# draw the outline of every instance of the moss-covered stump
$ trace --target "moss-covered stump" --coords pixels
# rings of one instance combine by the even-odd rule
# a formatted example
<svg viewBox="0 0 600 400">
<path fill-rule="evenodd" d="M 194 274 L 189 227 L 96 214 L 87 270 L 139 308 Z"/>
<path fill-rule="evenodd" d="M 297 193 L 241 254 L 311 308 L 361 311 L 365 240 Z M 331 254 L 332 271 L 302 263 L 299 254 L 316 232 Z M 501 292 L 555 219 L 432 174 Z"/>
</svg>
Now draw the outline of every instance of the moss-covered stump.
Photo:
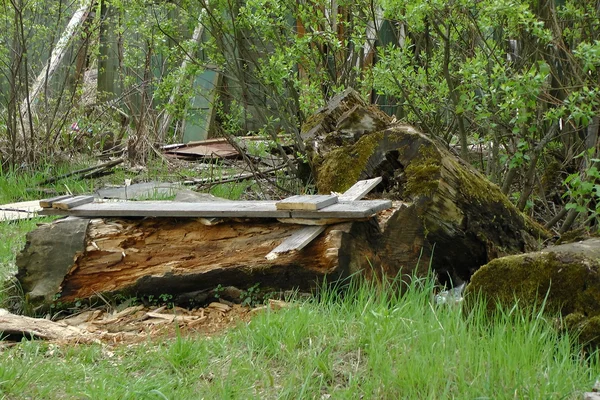
<svg viewBox="0 0 600 400">
<path fill-rule="evenodd" d="M 386 270 L 412 269 L 419 262 L 419 271 L 426 270 L 430 262 L 444 284 L 449 279 L 455 283 L 468 280 L 475 270 L 497 257 L 536 250 L 540 239 L 547 238 L 548 232 L 517 210 L 496 185 L 445 149 L 438 143 L 409 125 L 391 124 L 388 128 L 376 132 L 366 133 L 335 146 L 316 148 L 313 163 L 319 193 L 342 192 L 358 180 L 382 175 L 383 181 L 378 189 L 382 197 L 407 202 L 406 209 L 399 210 L 382 224 L 382 237 L 378 247 L 378 258 Z M 406 248 L 420 249 L 406 253 Z M 329 137 L 340 133 L 332 132 Z"/>
<path fill-rule="evenodd" d="M 487 306 L 491 313 L 496 309 L 498 304 L 510 308 L 518 301 L 521 306 L 539 310 L 543 303 L 545 311 L 553 314 L 558 313 L 562 315 L 564 324 L 567 329 L 578 334 L 581 342 L 596 347 L 600 346 L 600 239 L 594 238 L 585 241 L 550 247 L 540 252 L 503 257 L 492 261 L 478 270 L 465 290 L 465 305 L 469 308 L 480 295 L 487 300 Z"/>
</svg>

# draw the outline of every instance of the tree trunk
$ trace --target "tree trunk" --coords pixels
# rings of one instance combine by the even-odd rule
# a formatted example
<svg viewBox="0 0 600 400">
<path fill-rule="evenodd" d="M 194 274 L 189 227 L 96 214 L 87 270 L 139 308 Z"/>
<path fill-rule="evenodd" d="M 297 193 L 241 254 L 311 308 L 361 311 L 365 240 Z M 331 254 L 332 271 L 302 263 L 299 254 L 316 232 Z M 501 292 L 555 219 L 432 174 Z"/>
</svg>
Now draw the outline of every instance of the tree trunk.
<svg viewBox="0 0 600 400">
<path fill-rule="evenodd" d="M 313 289 L 327 276 L 334 280 L 352 270 L 365 269 L 370 256 L 369 247 L 364 245 L 370 232 L 378 232 L 376 220 L 340 224 L 330 227 L 316 239 L 300 251 L 281 254 L 274 260 L 265 259 L 266 255 L 301 226 L 292 224 L 284 224 L 271 219 L 229 220 L 214 226 L 206 226 L 198 219 L 155 218 L 133 219 L 68 219 L 45 225 L 28 234 L 25 248 L 17 260 L 19 271 L 17 277 L 31 306 L 45 308 L 57 299 L 64 304 L 102 294 L 109 297 L 114 295 L 137 296 L 179 295 L 214 288 L 220 285 L 247 288 L 259 282 L 261 291 L 296 289 L 307 291 Z"/>
<path fill-rule="evenodd" d="M 367 123 L 371 121 L 384 121 L 378 112 L 374 113 L 357 95 L 344 92 L 329 104 L 339 104 L 335 109 L 348 110 L 344 115 L 326 110 L 310 128 L 305 138 L 307 147 L 312 149 L 311 164 L 319 193 L 342 192 L 357 180 L 380 176 L 384 179 L 378 187 L 381 197 L 406 202 L 406 206 L 396 211 L 382 227 L 382 237 L 374 250 L 384 270 L 395 270 L 400 266 L 406 270 L 422 272 L 430 265 L 444 284 L 450 280 L 455 284 L 467 280 L 480 267 L 496 257 L 536 249 L 539 245 L 537 240 L 549 237 L 547 231 L 515 208 L 498 187 L 431 138 L 408 125 L 393 123 L 382 129 L 380 123 Z"/>
</svg>

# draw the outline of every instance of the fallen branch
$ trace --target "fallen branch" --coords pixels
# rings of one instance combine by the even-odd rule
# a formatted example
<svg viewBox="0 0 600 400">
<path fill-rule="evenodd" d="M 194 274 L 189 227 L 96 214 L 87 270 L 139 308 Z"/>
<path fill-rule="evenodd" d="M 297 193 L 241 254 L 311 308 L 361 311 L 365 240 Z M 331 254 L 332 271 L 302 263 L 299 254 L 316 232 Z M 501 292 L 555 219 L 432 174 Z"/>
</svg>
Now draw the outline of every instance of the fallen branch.
<svg viewBox="0 0 600 400">
<path fill-rule="evenodd" d="M 85 178 L 90 177 L 100 172 L 108 169 L 120 164 L 126 160 L 123 158 L 118 158 L 120 159 L 110 161 L 102 164 L 70 172 L 56 177 L 52 177 L 38 183 L 37 185 L 43 185 L 53 183 L 62 179 L 76 175 L 81 175 Z M 89 172 L 93 171 L 93 173 Z"/>
<path fill-rule="evenodd" d="M 263 177 L 267 174 L 280 170 L 286 167 L 286 165 L 282 165 L 277 167 L 262 171 L 258 173 L 250 172 L 250 173 L 231 175 L 225 175 L 221 177 L 221 179 L 216 180 L 210 177 L 208 178 L 195 178 L 190 181 L 185 181 L 184 184 L 198 184 L 202 185 L 209 184 L 219 184 L 239 181 L 254 177 Z"/>
<path fill-rule="evenodd" d="M 44 319 L 27 317 L 13 314 L 4 309 L 0 309 L 0 336 L 16 337 L 24 337 L 28 339 L 42 339 L 51 340 L 66 339 L 81 336 L 83 332 L 78 328 Z"/>
</svg>

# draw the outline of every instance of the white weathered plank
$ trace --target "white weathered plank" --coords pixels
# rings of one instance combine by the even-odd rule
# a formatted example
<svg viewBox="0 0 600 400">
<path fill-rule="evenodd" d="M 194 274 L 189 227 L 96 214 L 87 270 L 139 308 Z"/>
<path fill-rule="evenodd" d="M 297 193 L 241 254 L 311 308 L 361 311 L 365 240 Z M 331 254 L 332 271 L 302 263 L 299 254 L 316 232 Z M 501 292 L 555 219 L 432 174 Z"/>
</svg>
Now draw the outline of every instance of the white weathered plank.
<svg viewBox="0 0 600 400">
<path fill-rule="evenodd" d="M 69 215 L 85 217 L 219 217 L 258 218 L 363 218 L 371 216 L 377 212 L 391 207 L 391 200 L 370 200 L 366 201 L 344 202 L 338 203 L 320 210 L 300 210 L 296 211 L 282 210 L 277 210 L 274 201 L 237 201 L 193 203 L 158 201 L 145 201 L 102 203 L 89 203 L 69 209 L 43 209 L 40 213 L 44 215 Z"/>
<path fill-rule="evenodd" d="M 361 200 L 363 201 L 339 202 L 323 209 L 314 211 L 306 210 L 290 210 L 291 218 L 364 218 L 372 216 L 378 212 L 392 207 L 392 202 L 389 200 Z"/>
<path fill-rule="evenodd" d="M 0 222 L 7 221 L 11 221 L 15 220 L 32 218 L 37 216 L 37 212 L 43 210 L 39 205 L 39 201 L 25 201 L 27 202 L 22 202 L 6 204 L 0 205 Z"/>
<path fill-rule="evenodd" d="M 338 201 L 337 196 L 331 195 L 296 195 L 277 202 L 275 207 L 279 210 L 318 210 L 337 203 Z"/>
<path fill-rule="evenodd" d="M 290 224 L 315 226 L 336 224 L 340 223 L 349 222 L 354 222 L 358 220 L 365 220 L 369 218 L 279 218 L 278 221 L 282 223 Z"/>
<path fill-rule="evenodd" d="M 297 251 L 302 249 L 325 230 L 326 226 L 306 226 L 296 231 L 268 254 L 266 255 L 266 259 L 273 260 L 277 258 L 279 254 L 295 250 Z"/>
<path fill-rule="evenodd" d="M 52 208 L 55 209 L 65 210 L 69 210 L 82 205 L 94 202 L 94 196 L 77 196 L 72 198 L 56 201 L 52 203 Z"/>
<path fill-rule="evenodd" d="M 356 201 L 361 199 L 373 189 L 382 181 L 382 177 L 378 177 L 372 179 L 359 181 L 357 182 L 340 196 L 339 197 L 339 201 Z"/>
</svg>

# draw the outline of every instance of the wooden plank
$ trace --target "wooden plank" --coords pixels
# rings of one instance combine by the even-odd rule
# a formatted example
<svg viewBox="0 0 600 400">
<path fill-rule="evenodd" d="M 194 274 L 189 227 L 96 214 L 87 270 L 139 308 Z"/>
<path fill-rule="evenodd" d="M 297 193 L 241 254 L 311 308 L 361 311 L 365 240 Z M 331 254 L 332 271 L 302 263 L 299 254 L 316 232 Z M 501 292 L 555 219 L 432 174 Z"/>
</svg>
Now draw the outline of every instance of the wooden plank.
<svg viewBox="0 0 600 400">
<path fill-rule="evenodd" d="M 222 217 L 255 218 L 363 218 L 368 217 L 384 209 L 390 208 L 392 204 L 390 200 L 370 200 L 366 201 L 346 202 L 338 203 L 320 210 L 300 210 L 296 211 L 284 210 L 277 210 L 274 201 L 238 201 L 194 203 L 159 201 L 145 201 L 102 203 L 91 203 L 68 209 L 56 207 L 52 209 L 45 209 L 41 210 L 41 215 L 70 215 L 84 217 Z"/>
<path fill-rule="evenodd" d="M 266 259 L 273 260 L 277 258 L 279 254 L 294 250 L 298 251 L 302 249 L 325 230 L 326 226 L 307 226 L 300 229 L 290 236 L 268 254 L 266 255 Z"/>
<path fill-rule="evenodd" d="M 53 202 L 52 207 L 53 209 L 68 210 L 72 209 L 79 206 L 90 203 L 94 201 L 94 196 L 78 196 L 71 198 Z"/>
<path fill-rule="evenodd" d="M 314 211 L 310 210 L 290 210 L 291 218 L 365 218 L 374 215 L 378 212 L 392 207 L 392 202 L 389 200 L 362 200 L 364 201 L 343 202 L 339 202 L 323 209 Z"/>
<path fill-rule="evenodd" d="M 296 195 L 277 202 L 275 207 L 279 210 L 318 210 L 337 203 L 338 201 L 338 197 L 333 195 Z"/>
<path fill-rule="evenodd" d="M 269 253 L 266 257 L 270 260 L 276 259 L 279 254 L 295 250 L 300 250 L 308 244 L 325 230 L 326 226 L 315 223 L 316 226 L 308 226 L 297 231 L 286 239 L 277 247 Z M 359 200 L 363 197 L 382 181 L 381 177 L 359 181 L 338 198 L 339 201 L 355 201 Z M 298 217 L 294 215 L 289 220 L 298 223 L 303 223 L 309 225 L 313 221 L 328 221 L 324 218 L 315 219 Z M 391 207 L 391 203 L 386 208 Z"/>
<path fill-rule="evenodd" d="M 58 196 L 47 199 L 40 200 L 39 202 L 39 206 L 43 208 L 51 208 L 53 204 L 53 203 L 61 201 L 75 197 L 71 195 L 60 195 L 62 196 Z"/>
<path fill-rule="evenodd" d="M 18 220 L 23 219 L 27 219 L 37 217 L 37 212 L 42 209 L 39 205 L 39 201 L 28 201 L 22 202 L 12 203 L 0 205 L 0 222 Z"/>
<path fill-rule="evenodd" d="M 341 195 L 339 197 L 339 201 L 356 201 L 361 199 L 373 189 L 382 181 L 382 177 L 373 178 L 373 179 L 358 181 L 354 185 Z"/>
<path fill-rule="evenodd" d="M 277 220 L 282 223 L 289 224 L 306 225 L 315 226 L 336 224 L 340 223 L 349 222 L 354 222 L 358 220 L 365 220 L 369 218 L 281 218 Z"/>
</svg>

